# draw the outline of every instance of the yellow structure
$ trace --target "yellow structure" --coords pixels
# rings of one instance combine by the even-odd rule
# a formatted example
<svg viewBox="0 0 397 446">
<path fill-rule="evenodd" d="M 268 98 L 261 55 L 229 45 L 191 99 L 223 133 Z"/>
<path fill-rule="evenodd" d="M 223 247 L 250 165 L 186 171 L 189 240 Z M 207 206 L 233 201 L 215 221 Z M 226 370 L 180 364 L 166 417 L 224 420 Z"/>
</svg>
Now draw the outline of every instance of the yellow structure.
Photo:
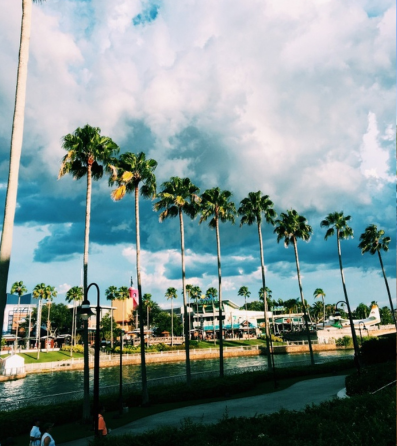
<svg viewBox="0 0 397 446">
<path fill-rule="evenodd" d="M 132 316 L 133 308 L 133 299 L 129 298 L 124 300 L 112 300 L 112 307 L 116 309 L 113 310 L 113 316 L 116 323 L 121 326 L 128 326 L 130 320 Z"/>
</svg>

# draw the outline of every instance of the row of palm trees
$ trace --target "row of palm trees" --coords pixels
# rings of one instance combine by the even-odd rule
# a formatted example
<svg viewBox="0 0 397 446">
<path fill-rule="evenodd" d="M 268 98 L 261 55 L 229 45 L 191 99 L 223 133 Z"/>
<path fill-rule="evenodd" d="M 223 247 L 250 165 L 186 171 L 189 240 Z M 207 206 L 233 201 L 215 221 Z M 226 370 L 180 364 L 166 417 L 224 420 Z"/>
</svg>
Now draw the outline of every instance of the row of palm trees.
<svg viewBox="0 0 397 446">
<path fill-rule="evenodd" d="M 241 216 L 240 227 L 245 224 L 257 226 L 262 282 L 264 293 L 263 299 L 267 342 L 269 346 L 269 326 L 267 318 L 267 293 L 262 234 L 262 222 L 274 226 L 274 232 L 277 236 L 277 242 L 283 240 L 286 247 L 293 245 L 299 287 L 308 337 L 311 360 L 314 365 L 313 353 L 309 333 L 308 320 L 305 309 L 298 251 L 298 239 L 309 241 L 313 231 L 306 218 L 293 209 L 280 214 L 278 219 L 271 200 L 260 192 L 251 192 L 241 202 L 238 211 L 231 199 L 232 195 L 230 191 L 223 191 L 216 187 L 207 190 L 200 195 L 198 187 L 188 178 L 173 177 L 162 184 L 161 191 L 156 193 L 156 178 L 154 172 L 158 163 L 152 159 L 147 159 L 143 152 L 136 154 L 128 152 L 116 158 L 119 148 L 109 137 L 101 136 L 99 128 L 87 126 L 76 129 L 74 133 L 66 135 L 63 139 L 63 147 L 67 152 L 62 161 L 59 178 L 69 172 L 77 180 L 87 175 L 86 212 L 86 220 L 84 250 L 84 290 L 87 285 L 89 231 L 92 181 L 101 178 L 105 170 L 110 173 L 109 184 L 117 186 L 111 195 L 115 201 L 119 201 L 128 193 L 133 193 L 135 201 L 136 251 L 137 279 L 138 283 L 140 319 L 143 320 L 142 314 L 143 308 L 140 257 L 140 245 L 139 194 L 145 198 L 158 199 L 154 204 L 154 211 L 160 211 L 160 222 L 173 217 L 178 217 L 180 230 L 182 283 L 184 312 L 187 313 L 184 226 L 184 215 L 191 219 L 200 214 L 199 224 L 208 221 L 211 228 L 215 229 L 217 250 L 219 309 L 220 330 L 222 331 L 222 295 L 221 248 L 219 222 L 229 222 L 234 223 L 236 214 Z M 325 240 L 335 234 L 343 289 L 349 313 L 350 309 L 343 270 L 340 241 L 353 236 L 353 231 L 348 225 L 351 216 L 344 216 L 343 212 L 330 213 L 320 224 L 327 228 Z M 379 248 L 376 252 L 387 248 L 389 238 L 379 239 L 379 232 L 371 231 L 368 226 L 362 240 L 362 244 L 378 243 Z M 141 351 L 143 402 L 148 403 L 144 349 L 143 323 L 141 324 Z M 191 380 L 189 354 L 189 325 L 185 323 L 184 328 L 186 356 L 186 375 L 188 385 Z M 220 375 L 223 376 L 223 342 L 220 338 Z M 270 347 L 267 361 L 271 364 Z M 377 238 L 377 243 L 370 235 Z"/>
</svg>

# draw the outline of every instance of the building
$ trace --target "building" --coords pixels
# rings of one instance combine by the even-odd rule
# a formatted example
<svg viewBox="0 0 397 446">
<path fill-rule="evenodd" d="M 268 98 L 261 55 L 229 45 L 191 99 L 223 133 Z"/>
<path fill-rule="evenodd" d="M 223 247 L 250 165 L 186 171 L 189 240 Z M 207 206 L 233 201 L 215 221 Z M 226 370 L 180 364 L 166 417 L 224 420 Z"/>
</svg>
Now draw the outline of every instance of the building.
<svg viewBox="0 0 397 446">
<path fill-rule="evenodd" d="M 7 294 L 7 299 L 5 309 L 4 320 L 2 329 L 2 333 L 6 335 L 16 335 L 17 333 L 21 334 L 20 330 L 24 332 L 23 328 L 19 329 L 19 323 L 29 321 L 31 315 L 34 308 L 37 308 L 38 303 L 36 299 L 33 299 L 32 294 L 30 293 L 24 295 L 19 298 L 16 294 Z"/>
</svg>

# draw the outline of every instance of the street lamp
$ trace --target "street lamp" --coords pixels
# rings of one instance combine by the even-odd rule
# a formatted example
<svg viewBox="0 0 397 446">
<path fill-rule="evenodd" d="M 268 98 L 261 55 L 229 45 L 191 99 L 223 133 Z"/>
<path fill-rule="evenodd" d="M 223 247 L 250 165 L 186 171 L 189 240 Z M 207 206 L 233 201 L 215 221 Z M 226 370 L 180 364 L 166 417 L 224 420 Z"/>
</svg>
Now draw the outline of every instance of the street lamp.
<svg viewBox="0 0 397 446">
<path fill-rule="evenodd" d="M 96 321 L 95 342 L 94 371 L 94 391 L 93 412 L 95 431 L 95 436 L 98 436 L 98 425 L 99 403 L 99 366 L 100 344 L 100 313 L 101 309 L 100 304 L 100 291 L 98 286 L 96 283 L 92 283 L 86 288 L 85 298 L 81 306 L 81 316 L 84 321 L 85 342 L 86 344 L 84 350 L 85 355 L 84 358 L 85 373 L 84 378 L 84 397 L 88 397 L 88 403 L 89 401 L 89 384 L 87 384 L 88 392 L 85 383 L 86 378 L 89 383 L 89 369 L 86 374 L 86 365 L 88 367 L 88 318 L 93 314 L 91 310 L 91 305 L 87 298 L 89 290 L 93 285 L 97 291 Z"/>
<path fill-rule="evenodd" d="M 363 325 L 363 329 L 368 331 L 366 327 L 364 322 L 362 321 L 360 321 L 359 324 L 359 330 L 360 334 L 361 346 L 363 341 L 362 337 L 361 326 L 362 325 Z"/>
<path fill-rule="evenodd" d="M 348 309 L 348 314 L 352 335 L 353 344 L 354 350 L 354 361 L 357 368 L 358 373 L 360 374 L 361 363 L 360 362 L 360 353 L 357 339 L 353 321 L 349 305 L 347 305 Z M 344 301 L 338 301 L 335 306 L 335 311 L 334 316 L 340 316 L 340 312 L 338 309 L 338 304 L 343 303 L 341 304 L 346 304 L 346 302 Z"/>
</svg>

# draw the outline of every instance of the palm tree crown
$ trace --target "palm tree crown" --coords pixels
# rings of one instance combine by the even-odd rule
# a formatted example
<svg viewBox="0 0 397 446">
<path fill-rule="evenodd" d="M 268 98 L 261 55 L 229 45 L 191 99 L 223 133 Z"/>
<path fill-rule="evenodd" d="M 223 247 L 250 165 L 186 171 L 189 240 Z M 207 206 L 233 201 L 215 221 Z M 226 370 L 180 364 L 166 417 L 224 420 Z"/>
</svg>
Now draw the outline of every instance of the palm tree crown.
<svg viewBox="0 0 397 446">
<path fill-rule="evenodd" d="M 370 224 L 365 230 L 365 232 L 360 235 L 360 242 L 358 246 L 361 250 L 362 255 L 367 252 L 373 255 L 378 252 L 383 250 L 383 251 L 387 252 L 389 248 L 389 244 L 391 240 L 390 236 L 385 237 L 385 231 L 382 229 L 378 229 L 375 224 Z"/>
<path fill-rule="evenodd" d="M 205 191 L 201 196 L 201 217 L 199 222 L 200 224 L 210 218 L 209 225 L 212 229 L 217 227 L 217 221 L 227 222 L 228 221 L 235 222 L 235 217 L 236 211 L 234 203 L 230 201 L 232 194 L 230 191 L 222 191 L 217 187 Z"/>
<path fill-rule="evenodd" d="M 65 300 L 69 303 L 70 303 L 73 301 L 78 301 L 82 300 L 84 295 L 83 290 L 83 288 L 79 286 L 74 286 L 67 291 Z"/>
<path fill-rule="evenodd" d="M 307 219 L 303 216 L 299 215 L 296 210 L 288 210 L 287 213 L 281 213 L 280 216 L 281 218 L 275 221 L 276 227 L 273 232 L 277 234 L 277 242 L 284 238 L 284 243 L 285 247 L 288 247 L 290 243 L 294 243 L 297 239 L 301 239 L 305 241 L 309 241 L 312 233 L 312 227 L 308 224 Z"/>
<path fill-rule="evenodd" d="M 23 283 L 23 281 L 19 281 L 14 283 L 11 288 L 11 294 L 16 294 L 20 297 L 25 293 L 27 292 L 27 288 L 26 287 Z"/>
<path fill-rule="evenodd" d="M 245 198 L 241 201 L 240 206 L 238 210 L 238 214 L 242 216 L 240 226 L 243 226 L 245 224 L 251 225 L 255 223 L 260 225 L 263 221 L 263 217 L 268 224 L 274 225 L 274 220 L 277 216 L 277 215 L 273 208 L 273 202 L 270 200 L 268 195 L 262 195 L 261 191 L 256 192 L 250 192 L 247 198 Z"/>
<path fill-rule="evenodd" d="M 349 227 L 347 222 L 351 220 L 351 216 L 344 216 L 343 211 L 339 212 L 334 212 L 329 214 L 325 219 L 321 221 L 320 226 L 328 228 L 325 235 L 326 241 L 330 237 L 334 235 L 336 230 L 338 239 L 348 239 L 349 237 L 353 238 L 353 229 Z"/>
</svg>

